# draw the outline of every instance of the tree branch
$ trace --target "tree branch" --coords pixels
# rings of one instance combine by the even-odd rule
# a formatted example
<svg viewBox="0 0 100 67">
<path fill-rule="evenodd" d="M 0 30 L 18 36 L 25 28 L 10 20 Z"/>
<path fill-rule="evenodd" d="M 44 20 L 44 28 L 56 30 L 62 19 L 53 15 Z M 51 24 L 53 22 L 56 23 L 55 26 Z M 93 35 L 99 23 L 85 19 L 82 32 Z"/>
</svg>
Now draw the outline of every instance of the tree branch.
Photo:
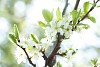
<svg viewBox="0 0 100 67">
<path fill-rule="evenodd" d="M 36 67 L 36 63 L 35 65 L 31 60 L 31 59 L 28 54 L 26 50 L 24 50 L 26 49 L 22 47 L 18 44 L 15 44 L 22 49 L 25 53 L 30 64 L 34 67 Z M 19 40 L 19 42 L 20 42 L 20 41 Z"/>
<path fill-rule="evenodd" d="M 74 10 L 77 10 L 80 0 L 76 0 L 76 4 L 75 5 Z"/>
<path fill-rule="evenodd" d="M 84 15 L 80 21 L 84 20 L 87 16 L 88 18 L 89 13 L 94 9 L 94 6 L 92 6 L 88 12 Z"/>
<path fill-rule="evenodd" d="M 68 6 L 68 0 L 66 0 L 66 1 L 62 14 L 62 16 L 65 15 L 66 10 Z"/>
<path fill-rule="evenodd" d="M 98 66 L 93 66 L 96 67 Z"/>
<path fill-rule="evenodd" d="M 90 9 L 82 18 L 79 22 L 84 20 L 84 19 L 88 17 L 89 13 L 95 8 L 94 4 Z M 97 4 L 100 0 L 97 0 L 95 3 Z"/>
<path fill-rule="evenodd" d="M 93 5 L 87 13 L 79 20 L 78 20 L 77 24 L 78 24 L 86 18 L 87 18 L 89 14 L 95 7 L 94 5 Z M 71 29 L 73 30 L 77 28 L 78 27 L 76 26 Z M 96 4 L 100 1 L 100 0 L 98 0 L 93 4 L 97 3 Z"/>
<path fill-rule="evenodd" d="M 60 45 L 62 41 L 61 41 L 64 37 L 62 34 L 61 36 L 59 32 L 58 31 L 57 36 L 58 36 L 56 42 L 54 44 L 55 46 L 52 52 L 47 59 L 45 65 L 45 67 L 48 65 L 50 67 L 54 66 L 53 65 L 52 61 L 53 63 L 53 60 L 57 59 L 55 58 L 57 53 L 60 48 Z"/>
</svg>

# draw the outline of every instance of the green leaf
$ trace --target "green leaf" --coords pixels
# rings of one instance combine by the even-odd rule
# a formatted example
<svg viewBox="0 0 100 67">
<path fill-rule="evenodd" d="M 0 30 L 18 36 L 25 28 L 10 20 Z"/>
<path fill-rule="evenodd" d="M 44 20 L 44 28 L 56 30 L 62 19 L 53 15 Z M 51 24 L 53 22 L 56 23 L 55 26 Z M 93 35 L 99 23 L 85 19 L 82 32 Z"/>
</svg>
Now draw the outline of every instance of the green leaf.
<svg viewBox="0 0 100 67">
<path fill-rule="evenodd" d="M 88 18 L 94 23 L 96 23 L 96 19 L 93 17 L 89 16 Z"/>
<path fill-rule="evenodd" d="M 78 21 L 78 17 L 79 18 L 81 13 L 81 9 L 80 9 L 76 17 Z"/>
<path fill-rule="evenodd" d="M 19 32 L 18 28 L 16 24 L 14 24 L 14 37 L 15 35 L 16 39 L 19 39 Z"/>
<path fill-rule="evenodd" d="M 96 7 L 96 3 L 94 3 L 93 6 Z"/>
<path fill-rule="evenodd" d="M 47 22 L 50 22 L 53 18 L 53 12 L 51 12 L 45 9 L 43 9 L 42 12 L 42 14 L 44 18 Z"/>
<path fill-rule="evenodd" d="M 89 9 L 89 3 L 90 5 L 89 1 L 87 2 L 85 2 L 83 6 L 84 10 L 84 13 L 87 13 Z"/>
<path fill-rule="evenodd" d="M 76 16 L 78 13 L 76 10 L 73 10 L 71 13 L 73 24 L 74 25 L 75 25 L 77 21 Z"/>
<path fill-rule="evenodd" d="M 13 34 L 9 34 L 9 38 L 8 36 L 9 40 L 13 43 L 16 43 L 16 39 L 14 35 Z"/>
<path fill-rule="evenodd" d="M 93 65 L 97 65 L 98 59 L 99 58 L 95 58 L 91 60 L 91 62 Z"/>
<path fill-rule="evenodd" d="M 59 8 L 56 10 L 56 14 L 57 20 L 58 21 L 62 19 L 62 15 Z"/>
<path fill-rule="evenodd" d="M 37 43 L 39 43 L 37 36 L 33 34 L 30 35 L 30 36 L 33 41 Z"/>
<path fill-rule="evenodd" d="M 79 23 L 81 24 L 76 25 L 79 26 L 83 27 L 81 28 L 87 29 L 91 27 L 87 24 Z"/>
<path fill-rule="evenodd" d="M 61 67 L 63 66 L 59 63 L 61 62 L 57 62 L 57 67 Z"/>
<path fill-rule="evenodd" d="M 72 55 L 76 54 L 76 51 L 73 50 Z"/>
<path fill-rule="evenodd" d="M 98 7 L 99 9 L 100 5 L 96 7 Z"/>
<path fill-rule="evenodd" d="M 41 21 L 38 21 L 39 26 L 44 27 L 46 27 L 46 24 Z"/>
<path fill-rule="evenodd" d="M 78 20 L 79 17 L 81 13 L 81 10 L 79 10 L 79 13 L 77 10 L 73 10 L 71 13 L 73 24 L 74 26 Z"/>
</svg>

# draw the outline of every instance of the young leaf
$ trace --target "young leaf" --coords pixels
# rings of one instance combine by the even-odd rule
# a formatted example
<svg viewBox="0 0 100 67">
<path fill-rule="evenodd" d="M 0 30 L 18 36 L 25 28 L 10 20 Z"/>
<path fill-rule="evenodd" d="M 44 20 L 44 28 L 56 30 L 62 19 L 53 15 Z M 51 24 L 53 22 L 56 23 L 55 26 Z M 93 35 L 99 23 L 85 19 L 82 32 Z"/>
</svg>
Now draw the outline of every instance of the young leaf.
<svg viewBox="0 0 100 67">
<path fill-rule="evenodd" d="M 84 13 L 87 13 L 89 9 L 89 5 L 90 3 L 89 2 L 85 2 L 83 6 L 84 10 Z"/>
<path fill-rule="evenodd" d="M 16 39 L 19 39 L 19 32 L 18 28 L 16 24 L 14 24 L 14 37 L 15 35 Z"/>
<path fill-rule="evenodd" d="M 96 23 L 96 19 L 93 17 L 89 16 L 88 18 L 94 23 Z"/>
<path fill-rule="evenodd" d="M 87 24 L 79 23 L 81 24 L 76 25 L 79 26 L 80 26 L 84 28 L 85 29 L 87 29 L 91 27 Z"/>
<path fill-rule="evenodd" d="M 76 21 L 76 16 L 78 12 L 75 10 L 74 9 L 71 13 L 73 24 L 74 26 L 76 24 L 77 20 Z"/>
<path fill-rule="evenodd" d="M 99 58 L 95 58 L 91 60 L 91 62 L 93 65 L 97 65 L 98 59 Z"/>
<path fill-rule="evenodd" d="M 45 25 L 42 21 L 38 21 L 39 26 L 44 27 L 46 27 L 46 23 Z"/>
<path fill-rule="evenodd" d="M 81 13 L 81 8 L 78 13 L 77 17 L 79 17 Z"/>
<path fill-rule="evenodd" d="M 33 34 L 30 35 L 30 36 L 33 41 L 37 43 L 39 42 L 37 37 Z"/>
<path fill-rule="evenodd" d="M 57 67 L 61 67 L 63 66 L 59 63 L 61 62 L 57 62 Z"/>
<path fill-rule="evenodd" d="M 16 39 L 14 35 L 13 34 L 9 34 L 8 39 L 9 37 L 9 39 L 12 43 L 16 43 Z"/>
<path fill-rule="evenodd" d="M 80 16 L 81 12 L 81 9 L 80 9 L 76 16 L 77 21 L 78 20 Z"/>
<path fill-rule="evenodd" d="M 96 7 L 98 7 L 99 9 L 100 5 Z"/>
<path fill-rule="evenodd" d="M 53 18 L 53 12 L 51 12 L 45 9 L 43 9 L 42 12 L 42 14 L 44 18 L 47 22 L 50 22 Z"/>
<path fill-rule="evenodd" d="M 57 20 L 58 21 L 62 19 L 62 15 L 59 8 L 56 10 L 56 14 Z"/>
<path fill-rule="evenodd" d="M 81 10 L 79 10 L 79 12 L 75 10 L 74 9 L 71 13 L 73 24 L 74 26 L 78 20 L 79 17 L 81 13 Z"/>
<path fill-rule="evenodd" d="M 96 7 L 96 3 L 94 3 L 93 6 Z"/>
</svg>

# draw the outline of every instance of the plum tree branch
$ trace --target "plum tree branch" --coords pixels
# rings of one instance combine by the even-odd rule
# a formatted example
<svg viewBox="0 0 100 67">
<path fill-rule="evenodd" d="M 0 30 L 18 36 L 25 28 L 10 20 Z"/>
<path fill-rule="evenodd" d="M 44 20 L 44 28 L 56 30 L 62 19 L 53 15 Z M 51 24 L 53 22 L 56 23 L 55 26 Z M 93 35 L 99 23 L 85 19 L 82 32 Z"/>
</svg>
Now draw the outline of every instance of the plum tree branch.
<svg viewBox="0 0 100 67">
<path fill-rule="evenodd" d="M 60 35 L 59 31 L 57 34 L 57 39 L 55 43 L 54 44 L 55 46 L 52 52 L 46 60 L 45 67 L 48 65 L 50 67 L 54 66 L 53 65 L 53 62 L 52 64 L 53 60 L 57 59 L 55 57 L 57 53 L 60 48 L 60 45 L 62 41 L 60 40 L 64 39 L 64 35 Z"/>
<path fill-rule="evenodd" d="M 77 9 L 79 5 L 80 0 L 76 0 L 76 4 L 75 5 L 74 10 L 78 10 Z"/>
<path fill-rule="evenodd" d="M 67 9 L 68 5 L 68 0 L 66 0 L 66 1 L 62 14 L 62 16 L 66 14 L 65 13 Z"/>
<path fill-rule="evenodd" d="M 87 13 L 79 20 L 78 21 L 76 25 L 78 24 L 86 18 L 87 18 L 89 14 L 95 7 L 94 5 L 93 5 Z M 78 27 L 76 26 L 71 28 L 73 29 L 72 30 L 76 29 Z M 97 1 L 93 3 L 96 4 L 100 1 L 100 0 L 97 0 Z"/>
<path fill-rule="evenodd" d="M 82 18 L 78 23 L 79 25 L 79 22 L 84 20 L 84 19 L 88 17 L 89 13 L 95 8 L 94 4 L 90 9 Z M 97 0 L 95 3 L 97 4 L 100 0 Z"/>
<path fill-rule="evenodd" d="M 64 39 L 64 35 L 60 35 L 59 31 L 57 34 L 57 39 L 55 43 L 54 44 L 55 46 L 53 50 L 49 56 L 48 59 L 45 55 L 43 51 L 43 55 L 45 56 L 43 56 L 46 62 L 45 63 L 45 67 L 48 65 L 49 67 L 53 67 L 54 64 L 56 64 L 52 61 L 56 61 L 56 55 L 58 51 L 60 48 L 61 40 Z M 65 6 L 62 13 L 62 16 L 65 15 L 66 10 L 68 6 L 68 0 L 66 0 Z"/>
</svg>

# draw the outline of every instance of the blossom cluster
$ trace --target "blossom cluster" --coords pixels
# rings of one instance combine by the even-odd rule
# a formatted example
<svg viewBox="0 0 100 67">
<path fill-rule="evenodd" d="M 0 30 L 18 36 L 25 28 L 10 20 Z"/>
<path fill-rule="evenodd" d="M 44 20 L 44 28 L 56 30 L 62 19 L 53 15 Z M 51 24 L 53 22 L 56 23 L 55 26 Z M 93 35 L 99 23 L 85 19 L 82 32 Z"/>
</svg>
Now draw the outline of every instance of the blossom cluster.
<svg viewBox="0 0 100 67">
<path fill-rule="evenodd" d="M 41 38 L 40 38 L 34 34 L 33 33 L 24 37 L 22 37 L 19 33 L 17 25 L 14 26 L 14 32 L 13 34 L 9 34 L 10 41 L 16 44 L 17 46 L 17 48 L 15 52 L 15 56 L 17 60 L 18 64 L 22 63 L 20 62 L 28 63 L 25 61 L 29 61 L 29 63 L 36 67 L 44 67 L 49 66 L 53 64 L 54 67 L 73 67 L 73 55 L 76 53 L 77 49 L 78 48 L 73 48 L 73 44 L 69 44 L 68 41 L 70 41 L 70 37 L 73 33 L 73 31 L 80 31 L 80 30 L 85 28 L 86 30 L 89 26 L 89 25 L 81 23 L 79 22 L 82 21 L 85 17 L 86 19 L 85 13 L 86 15 L 87 9 L 85 5 L 86 4 L 90 5 L 88 4 L 90 3 L 86 2 L 84 4 L 84 13 L 80 10 L 73 10 L 68 14 L 62 16 L 62 15 L 59 8 L 56 11 L 56 18 L 53 17 L 53 12 L 51 12 L 45 9 L 42 12 L 43 16 L 45 20 L 42 22 L 43 21 L 38 21 L 38 25 L 40 29 L 41 28 L 44 32 L 43 33 L 44 36 Z M 91 19 L 91 17 L 88 17 L 89 19 L 94 22 L 95 22 L 95 18 L 92 17 L 92 20 Z M 51 63 L 50 61 L 51 59 Z"/>
<path fill-rule="evenodd" d="M 47 26 L 42 26 L 39 24 L 40 27 L 45 31 L 44 33 L 45 37 L 43 37 L 43 38 L 39 40 L 39 39 L 36 35 L 32 34 L 30 36 L 26 36 L 24 37 L 20 35 L 19 36 L 20 43 L 18 40 L 17 43 L 17 44 L 24 48 L 25 48 L 25 49 L 27 52 L 33 63 L 34 62 L 36 65 L 36 67 L 43 67 L 45 65 L 45 61 L 43 57 L 43 53 L 41 52 L 44 52 L 47 58 L 49 56 L 53 50 L 55 46 L 54 43 L 55 43 L 57 39 L 57 35 L 58 31 L 61 35 L 64 35 L 64 40 L 62 41 L 61 46 L 60 45 L 61 49 L 57 52 L 59 54 L 57 57 L 61 56 L 63 58 L 63 57 L 67 59 L 66 60 L 65 62 L 67 66 L 70 64 L 72 65 L 71 61 L 70 61 L 72 57 L 73 53 L 74 55 L 75 50 L 72 49 L 72 44 L 69 44 L 65 47 L 64 44 L 68 44 L 67 43 L 62 42 L 64 41 L 68 40 L 73 31 L 72 30 L 72 26 L 68 23 L 71 22 L 67 19 L 71 19 L 67 17 L 69 16 L 64 15 L 66 16 L 60 18 L 62 19 L 58 21 L 54 19 L 48 23 L 48 22 L 43 23 Z M 15 56 L 17 60 L 18 64 L 20 64 L 22 62 L 26 63 L 26 61 L 28 61 L 26 56 L 24 52 L 21 48 L 17 47 L 16 51 L 15 52 Z M 57 63 L 61 64 L 60 63 L 59 59 L 55 65 L 55 67 Z M 62 54 L 62 56 L 61 55 L 60 54 Z M 62 60 L 61 58 L 60 60 Z M 43 63 L 40 63 L 41 62 Z"/>
</svg>

